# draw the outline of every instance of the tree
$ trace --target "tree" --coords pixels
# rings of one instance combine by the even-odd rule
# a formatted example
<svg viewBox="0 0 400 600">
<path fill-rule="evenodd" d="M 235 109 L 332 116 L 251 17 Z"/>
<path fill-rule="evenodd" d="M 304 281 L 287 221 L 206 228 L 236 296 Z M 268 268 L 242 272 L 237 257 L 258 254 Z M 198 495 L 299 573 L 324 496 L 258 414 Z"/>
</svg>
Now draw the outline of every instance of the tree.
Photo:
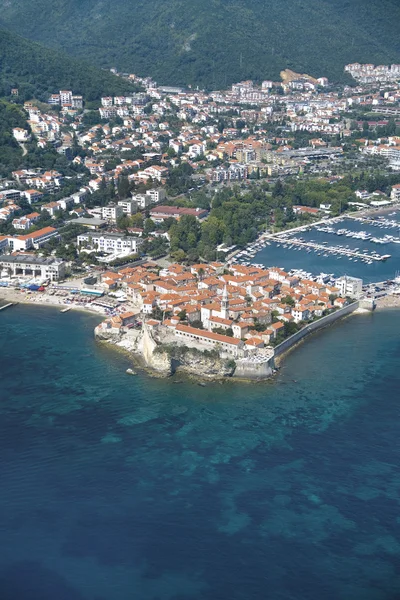
<svg viewBox="0 0 400 600">
<path fill-rule="evenodd" d="M 388 136 L 392 136 L 396 134 L 396 122 L 394 117 L 391 117 L 388 122 L 387 126 L 386 127 L 386 135 Z"/>
<path fill-rule="evenodd" d="M 219 132 L 220 133 L 222 134 L 224 130 L 226 125 L 224 119 L 220 118 L 218 121 L 217 128 Z"/>
<path fill-rule="evenodd" d="M 117 187 L 118 195 L 120 199 L 124 199 L 128 197 L 130 189 L 130 185 L 129 182 L 128 177 L 124 175 L 120 175 L 118 178 L 118 182 Z"/>
<path fill-rule="evenodd" d="M 171 253 L 171 257 L 177 262 L 181 262 L 186 259 L 186 254 L 183 250 L 179 249 Z"/>
<path fill-rule="evenodd" d="M 289 295 L 286 296 L 282 298 L 282 302 L 283 304 L 287 304 L 288 306 L 293 307 L 295 306 L 295 300 Z"/>
<path fill-rule="evenodd" d="M 143 217 L 142 213 L 137 213 L 131 216 L 131 225 L 132 227 L 143 228 L 144 223 L 143 222 Z"/>
<path fill-rule="evenodd" d="M 126 215 L 121 215 L 121 216 L 117 218 L 116 223 L 118 228 L 123 230 L 127 230 L 131 225 L 131 223 L 130 218 Z"/>
<path fill-rule="evenodd" d="M 144 234 L 147 235 L 151 232 L 155 231 L 156 227 L 156 226 L 153 220 L 149 218 L 147 218 L 144 223 Z"/>
<path fill-rule="evenodd" d="M 273 197 L 282 197 L 284 194 L 284 187 L 280 179 L 278 179 L 273 189 L 272 194 Z"/>
</svg>

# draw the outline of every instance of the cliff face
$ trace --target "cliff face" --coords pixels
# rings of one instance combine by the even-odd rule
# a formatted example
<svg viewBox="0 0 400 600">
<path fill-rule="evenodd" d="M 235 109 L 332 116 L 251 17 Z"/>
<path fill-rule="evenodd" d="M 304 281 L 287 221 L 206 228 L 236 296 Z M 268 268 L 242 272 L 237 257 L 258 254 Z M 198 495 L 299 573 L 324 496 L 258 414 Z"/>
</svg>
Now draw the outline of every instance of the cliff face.
<svg viewBox="0 0 400 600">
<path fill-rule="evenodd" d="M 146 326 L 141 331 L 131 330 L 123 335 L 116 332 L 110 332 L 97 327 L 95 331 L 95 337 L 102 341 L 107 341 L 131 353 L 144 367 L 149 369 L 157 377 L 167 377 L 176 372 L 183 372 L 195 377 L 210 379 L 223 379 L 229 377 L 238 377 L 244 379 L 263 379 L 271 376 L 273 364 L 268 363 L 254 364 L 244 358 L 237 361 L 221 358 L 217 352 L 201 351 L 197 348 L 179 345 L 174 342 L 169 344 L 162 344 Z"/>
<path fill-rule="evenodd" d="M 179 359 L 173 361 L 174 368 L 178 371 L 182 371 L 192 375 L 215 379 L 223 378 L 232 376 L 235 370 L 235 364 L 226 360 L 219 358 L 215 358 L 204 355 L 200 357 L 198 352 L 191 352 L 189 348 Z"/>
<path fill-rule="evenodd" d="M 274 359 L 272 358 L 268 361 L 257 363 L 250 360 L 243 359 L 238 361 L 237 364 L 234 375 L 234 377 L 250 380 L 261 380 L 266 379 L 272 376 L 274 367 Z"/>
</svg>

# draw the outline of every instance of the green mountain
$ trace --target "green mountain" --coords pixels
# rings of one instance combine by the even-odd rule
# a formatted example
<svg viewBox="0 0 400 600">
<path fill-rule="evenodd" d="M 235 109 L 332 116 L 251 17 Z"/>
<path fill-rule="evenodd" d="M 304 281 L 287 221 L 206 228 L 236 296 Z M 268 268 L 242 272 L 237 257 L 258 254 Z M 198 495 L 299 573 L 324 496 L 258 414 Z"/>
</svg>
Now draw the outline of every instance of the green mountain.
<svg viewBox="0 0 400 600">
<path fill-rule="evenodd" d="M 61 49 L 104 67 L 115 66 L 119 69 L 143 75 L 151 75 L 160 83 L 205 85 L 209 87 L 220 86 L 245 78 L 262 79 L 268 78 L 277 79 L 281 69 L 288 68 L 315 76 L 325 75 L 334 80 L 342 79 L 344 65 L 352 61 L 380 63 L 400 62 L 400 39 L 398 33 L 400 18 L 400 3 L 396 0 L 189 0 L 71 0 L 12 0 L 0 0 L 0 19 L 4 27 L 15 30 L 27 37 Z"/>
<path fill-rule="evenodd" d="M 0 96 L 9 96 L 11 88 L 17 87 L 19 91 L 19 99 L 25 100 L 33 97 L 46 101 L 50 93 L 57 92 L 61 89 L 72 89 L 74 93 L 83 95 L 86 100 L 94 100 L 105 94 L 122 94 L 129 90 L 136 89 L 132 85 L 109 72 L 67 55 L 57 50 L 47 48 L 38 43 L 27 40 L 15 34 L 5 30 L 0 30 Z"/>
</svg>

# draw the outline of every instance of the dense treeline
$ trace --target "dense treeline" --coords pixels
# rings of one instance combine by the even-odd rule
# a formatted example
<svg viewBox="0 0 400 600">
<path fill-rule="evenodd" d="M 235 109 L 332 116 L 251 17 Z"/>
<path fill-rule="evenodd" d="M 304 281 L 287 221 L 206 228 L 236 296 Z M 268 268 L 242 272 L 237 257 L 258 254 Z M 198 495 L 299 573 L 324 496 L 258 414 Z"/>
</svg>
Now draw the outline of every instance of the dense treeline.
<svg viewBox="0 0 400 600">
<path fill-rule="evenodd" d="M 91 0 L 35 0 L 15 0 L 3 4 L 1 17 L 3 25 L 30 38 L 67 51 L 102 66 L 113 66 L 142 75 L 149 74 L 162 83 L 195 84 L 215 88 L 246 78 L 260 79 L 269 78 L 277 80 L 281 69 L 288 68 L 318 76 L 326 75 L 333 80 L 343 79 L 343 66 L 350 62 L 371 62 L 382 64 L 400 61 L 400 49 L 398 39 L 398 24 L 400 20 L 400 6 L 397 0 L 304 0 L 298 3 L 291 0 L 227 0 L 223 2 L 212 0 L 194 0 L 189 4 L 184 0 L 149 0 L 115 0 L 112 4 Z"/>
<path fill-rule="evenodd" d="M 22 156 L 22 150 L 16 141 L 13 136 L 13 128 L 18 127 L 27 129 L 26 119 L 27 117 L 24 111 L 17 106 L 11 104 L 3 100 L 0 100 L 0 175 L 7 175 L 8 172 L 19 166 Z"/>
<path fill-rule="evenodd" d="M 213 197 L 208 197 L 208 203 L 211 207 L 209 218 L 200 224 L 193 216 L 184 216 L 179 221 L 168 224 L 172 256 L 178 260 L 197 261 L 200 257 L 210 261 L 218 256 L 216 249 L 222 242 L 228 246 L 235 245 L 242 247 L 255 240 L 259 232 L 267 227 L 281 229 L 307 223 L 312 219 L 308 214 L 298 216 L 292 208 L 297 205 L 318 208 L 324 205 L 329 209 L 332 216 L 339 215 L 349 208 L 349 203 L 358 200 L 353 191 L 360 189 L 366 189 L 371 192 L 377 190 L 389 193 L 392 185 L 400 182 L 400 174 L 360 173 L 354 176 L 350 175 L 332 184 L 324 179 L 295 180 L 284 183 L 278 180 L 273 186 L 263 182 L 245 190 L 238 186 L 220 189 Z M 179 205 L 207 207 L 207 202 L 204 193 L 193 194 L 192 200 L 180 201 Z M 200 202 L 196 202 L 199 195 Z"/>
<path fill-rule="evenodd" d="M 18 100 L 22 101 L 34 98 L 47 101 L 49 94 L 57 92 L 61 89 L 71 89 L 74 93 L 83 95 L 85 100 L 89 101 L 99 99 L 102 95 L 123 94 L 136 88 L 131 84 L 117 77 L 111 73 L 66 55 L 61 52 L 46 48 L 40 44 L 32 42 L 12 33 L 0 29 L 0 96 L 9 96 L 12 88 L 19 88 Z"/>
</svg>

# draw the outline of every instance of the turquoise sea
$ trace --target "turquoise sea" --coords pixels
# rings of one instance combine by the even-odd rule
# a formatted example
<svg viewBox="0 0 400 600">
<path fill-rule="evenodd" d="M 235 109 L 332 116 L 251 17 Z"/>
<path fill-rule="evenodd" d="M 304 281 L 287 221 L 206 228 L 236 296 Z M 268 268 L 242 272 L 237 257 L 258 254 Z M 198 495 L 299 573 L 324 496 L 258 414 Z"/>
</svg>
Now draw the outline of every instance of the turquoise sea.
<svg viewBox="0 0 400 600">
<path fill-rule="evenodd" d="M 125 374 L 129 358 L 95 343 L 92 332 L 97 320 L 89 315 L 21 305 L 0 312 L 0 534 L 0 600 L 398 600 L 400 591 L 400 311 L 353 316 L 313 336 L 288 356 L 275 381 L 248 385 L 229 382 L 202 387 L 181 379 L 157 380 L 140 373 L 136 378 Z"/>
</svg>

